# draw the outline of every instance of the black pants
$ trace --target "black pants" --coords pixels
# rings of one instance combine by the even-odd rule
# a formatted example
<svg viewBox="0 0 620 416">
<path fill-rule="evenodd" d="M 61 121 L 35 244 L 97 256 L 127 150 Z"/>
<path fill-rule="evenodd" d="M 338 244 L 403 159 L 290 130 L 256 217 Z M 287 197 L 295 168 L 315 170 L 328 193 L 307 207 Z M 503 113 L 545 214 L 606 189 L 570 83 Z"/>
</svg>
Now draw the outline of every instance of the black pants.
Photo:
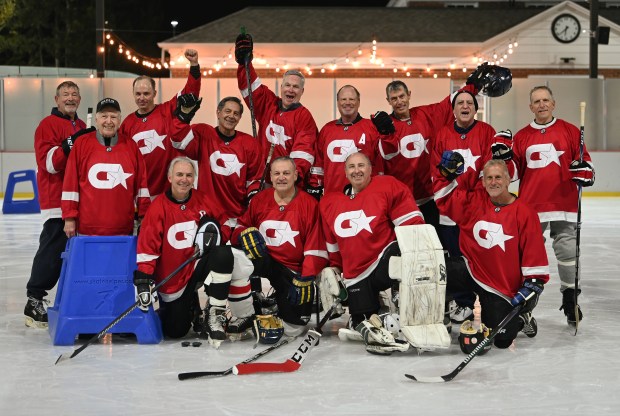
<svg viewBox="0 0 620 416">
<path fill-rule="evenodd" d="M 462 256 L 460 249 L 459 242 L 460 230 L 458 226 L 438 225 L 438 236 L 445 250 L 447 250 L 449 257 L 456 258 Z M 474 308 L 476 297 L 474 292 L 454 292 L 452 296 L 458 306 Z"/>
<path fill-rule="evenodd" d="M 363 320 L 368 318 L 373 314 L 378 312 L 380 308 L 379 293 L 390 288 L 397 282 L 389 277 L 389 259 L 393 256 L 400 256 L 401 253 L 397 242 L 392 242 L 386 249 L 374 270 L 363 280 L 347 288 L 349 311 L 352 317 L 353 328 Z"/>
<path fill-rule="evenodd" d="M 42 299 L 47 295 L 47 291 L 52 289 L 58 282 L 60 276 L 62 265 L 62 261 L 61 254 L 65 251 L 66 245 L 68 240 L 64 231 L 64 221 L 60 218 L 51 218 L 44 223 L 42 231 L 39 238 L 39 247 L 34 257 L 30 276 L 27 286 L 27 296 Z"/>
<path fill-rule="evenodd" d="M 439 224 L 439 212 L 437 207 L 435 201 L 431 199 L 431 200 L 419 206 L 419 208 L 424 217 L 425 223 L 433 226 L 437 231 Z"/>
<path fill-rule="evenodd" d="M 292 305 L 288 300 L 288 294 L 290 289 L 293 285 L 292 280 L 295 275 L 293 271 L 273 259 L 268 255 L 257 260 L 253 260 L 254 268 L 254 275 L 267 278 L 275 291 L 275 297 L 278 308 L 278 316 L 285 322 L 296 325 L 305 325 L 309 322 L 313 307 L 313 302 L 308 302 L 301 305 Z"/>
<path fill-rule="evenodd" d="M 489 292 L 484 289 L 474 281 L 467 268 L 463 257 L 446 258 L 447 280 L 447 292 L 451 293 L 458 292 L 472 292 L 478 295 L 481 307 L 481 321 L 491 330 L 495 328 L 513 308 L 510 302 L 495 293 Z M 520 329 L 519 319 L 515 318 L 506 325 L 503 332 L 497 335 L 494 339 L 495 346 L 499 348 L 508 348 L 516 337 Z"/>
<path fill-rule="evenodd" d="M 200 307 L 198 295 L 198 289 L 202 287 L 207 276 L 211 271 L 222 273 L 232 273 L 233 265 L 233 256 L 229 246 L 220 246 L 211 249 L 207 256 L 200 259 L 188 283 L 180 297 L 171 302 L 165 302 L 160 299 L 158 314 L 160 318 L 164 335 L 170 338 L 180 338 L 185 336 L 189 332 L 196 312 L 200 312 Z M 185 267 L 192 267 L 192 264 Z"/>
</svg>

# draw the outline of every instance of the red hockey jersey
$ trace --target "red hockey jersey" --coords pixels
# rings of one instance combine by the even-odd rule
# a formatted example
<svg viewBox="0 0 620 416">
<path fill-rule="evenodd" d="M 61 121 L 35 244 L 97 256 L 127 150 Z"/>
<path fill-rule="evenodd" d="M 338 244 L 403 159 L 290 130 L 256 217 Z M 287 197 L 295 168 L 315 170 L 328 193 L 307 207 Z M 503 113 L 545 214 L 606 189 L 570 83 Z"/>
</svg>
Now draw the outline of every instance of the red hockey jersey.
<svg viewBox="0 0 620 416">
<path fill-rule="evenodd" d="M 377 176 L 372 178 L 370 184 L 359 193 L 351 196 L 334 192 L 326 194 L 320 202 L 320 209 L 330 263 L 342 270 L 347 286 L 354 284 L 368 276 L 374 269 L 386 247 L 397 238 L 393 227 L 403 225 L 424 224 L 424 219 L 407 187 L 392 176 Z"/>
<path fill-rule="evenodd" d="M 150 198 L 147 186 L 144 162 L 135 143 L 126 137 L 119 135 L 117 145 L 106 147 L 97 141 L 96 132 L 92 132 L 80 137 L 76 142 L 69 156 L 66 168 L 62 196 L 62 218 L 77 218 L 77 233 L 84 235 L 132 235 L 136 208 L 139 216 L 144 216 L 150 203 Z"/>
<path fill-rule="evenodd" d="M 441 212 L 446 212 L 460 228 L 459 244 L 471 275 L 483 288 L 508 300 L 512 299 L 526 278 L 540 279 L 546 283 L 549 279 L 549 267 L 540 223 L 536 214 L 520 197 L 511 204 L 499 207 L 493 204 L 486 190 L 481 185 L 470 191 L 465 190 L 455 181 L 449 182 L 442 176 L 438 174 L 437 179 L 434 183 L 435 201 Z"/>
<path fill-rule="evenodd" d="M 237 131 L 235 137 L 227 142 L 221 138 L 216 128 L 202 123 L 190 126 L 175 119 L 173 123 L 174 127 L 171 136 L 173 146 L 190 158 L 198 161 L 199 171 L 197 187 L 208 195 L 217 196 L 212 198 L 214 209 L 226 216 L 225 225 L 234 228 L 238 218 L 246 209 L 246 201 L 248 193 L 258 189 L 264 166 L 259 156 L 261 152 L 261 147 L 257 139 L 245 133 Z"/>
<path fill-rule="evenodd" d="M 138 270 L 154 276 L 156 283 L 160 282 L 180 265 L 194 254 L 194 239 L 200 218 L 205 215 L 215 218 L 212 206 L 213 199 L 198 190 L 193 190 L 190 199 L 184 203 L 173 201 L 164 193 L 155 198 L 142 222 L 137 245 L 137 260 Z M 164 301 L 171 302 L 179 297 L 190 279 L 198 260 L 186 266 L 158 290 Z"/>
<path fill-rule="evenodd" d="M 262 161 L 265 162 L 272 144 L 275 144 L 272 159 L 282 156 L 289 156 L 295 160 L 300 180 L 304 181 L 315 159 L 315 148 L 318 131 L 315 121 L 309 110 L 300 104 L 292 106 L 285 110 L 281 106 L 281 99 L 272 92 L 269 88 L 262 84 L 250 62 L 250 75 L 255 116 L 259 126 L 258 137 L 262 147 Z M 237 75 L 239 89 L 247 105 L 249 106 L 248 86 L 245 67 L 239 64 Z M 269 183 L 269 174 L 266 179 Z"/>
<path fill-rule="evenodd" d="M 580 154 L 580 132 L 577 127 L 563 120 L 554 118 L 549 124 L 540 125 L 533 122 L 519 131 L 514 137 L 513 150 L 514 154 L 513 159 L 518 168 L 519 188 L 519 197 L 537 212 L 541 222 L 552 221 L 564 221 L 577 222 L 577 213 L 578 186 L 571 180 L 572 176 L 569 170 L 570 163 L 574 160 L 579 160 Z M 583 159 L 591 164 L 591 158 L 584 145 Z"/>
<path fill-rule="evenodd" d="M 435 138 L 438 131 L 445 126 L 453 124 L 454 118 L 451 101 L 456 92 L 437 103 L 413 107 L 409 109 L 410 117 L 406 120 L 400 120 L 392 116 L 395 128 L 394 134 L 381 136 L 379 150 L 384 160 L 384 173 L 395 177 L 405 184 L 412 191 L 417 204 L 421 205 L 431 200 L 433 196 L 431 173 L 432 168 L 431 153 L 435 143 Z M 458 91 L 468 91 L 475 92 L 474 85 L 468 85 Z"/>
<path fill-rule="evenodd" d="M 68 158 L 61 147 L 61 142 L 86 126 L 84 122 L 77 117 L 73 120 L 58 111 L 57 107 L 54 107 L 50 115 L 43 119 L 35 131 L 34 146 L 37 168 L 37 184 L 42 217 L 44 222 L 49 218 L 62 218 L 61 203 L 62 187 L 64 176 L 64 172 Z"/>
<path fill-rule="evenodd" d="M 345 170 L 345 160 L 351 153 L 361 152 L 368 156 L 371 162 L 373 175 L 383 174 L 383 161 L 379 154 L 378 143 L 380 135 L 371 120 L 359 117 L 351 124 L 345 124 L 340 119 L 331 121 L 324 125 L 319 133 L 315 162 L 312 169 L 309 183 L 314 186 L 324 185 L 324 193 L 335 192 L 342 193 L 344 188 L 349 182 L 346 177 Z"/>
<path fill-rule="evenodd" d="M 314 198 L 305 192 L 299 190 L 296 196 L 289 204 L 282 206 L 278 205 L 274 198 L 275 189 L 269 188 L 260 192 L 252 199 L 246 212 L 239 220 L 238 226 L 234 231 L 231 241 L 237 242 L 241 232 L 249 227 L 256 227 L 265 239 L 270 254 L 273 259 L 297 273 L 301 273 L 302 276 L 314 276 L 320 273 L 327 263 L 328 257 L 322 230 L 320 226 L 318 203 Z"/>
<path fill-rule="evenodd" d="M 180 153 L 172 147 L 169 134 L 172 128 L 173 111 L 176 109 L 178 96 L 183 94 L 192 93 L 198 96 L 200 92 L 201 78 L 196 79 L 190 74 L 183 89 L 168 101 L 157 105 L 150 113 L 145 115 L 135 112 L 125 117 L 121 125 L 119 135 L 125 135 L 133 140 L 137 144 L 145 162 L 148 175 L 147 181 L 150 194 L 154 197 L 165 191 L 168 187 L 167 172 L 170 161 Z"/>
</svg>

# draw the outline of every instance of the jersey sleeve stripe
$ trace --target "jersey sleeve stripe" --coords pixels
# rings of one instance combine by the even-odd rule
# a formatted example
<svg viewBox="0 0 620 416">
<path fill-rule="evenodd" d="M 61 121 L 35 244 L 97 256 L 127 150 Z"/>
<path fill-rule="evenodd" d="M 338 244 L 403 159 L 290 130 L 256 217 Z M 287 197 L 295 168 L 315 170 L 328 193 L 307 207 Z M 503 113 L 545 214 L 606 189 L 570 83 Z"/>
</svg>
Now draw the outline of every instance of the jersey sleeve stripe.
<svg viewBox="0 0 620 416">
<path fill-rule="evenodd" d="M 323 250 L 306 250 L 308 251 L 304 251 L 304 255 L 307 256 L 311 255 L 323 258 L 328 259 L 328 252 Z"/>
<path fill-rule="evenodd" d="M 407 221 L 417 216 L 423 218 L 422 212 L 418 211 L 414 211 L 406 214 L 393 220 L 393 225 L 398 226 Z"/>
<path fill-rule="evenodd" d="M 67 201 L 72 201 L 79 202 L 79 192 L 64 192 L 63 190 L 62 194 L 62 198 L 60 199 Z"/>
<path fill-rule="evenodd" d="M 54 174 L 58 173 L 53 164 L 53 157 L 54 153 L 58 148 L 58 146 L 53 146 L 48 152 L 46 156 L 46 169 L 50 174 Z"/>
</svg>

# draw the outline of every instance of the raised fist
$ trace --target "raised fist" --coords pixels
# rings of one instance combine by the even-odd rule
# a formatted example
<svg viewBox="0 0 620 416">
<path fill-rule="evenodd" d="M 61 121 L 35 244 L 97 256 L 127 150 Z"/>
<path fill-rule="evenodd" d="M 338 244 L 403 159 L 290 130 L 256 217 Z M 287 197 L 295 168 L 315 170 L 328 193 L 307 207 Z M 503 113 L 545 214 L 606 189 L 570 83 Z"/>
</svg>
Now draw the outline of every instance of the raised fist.
<svg viewBox="0 0 620 416">
<path fill-rule="evenodd" d="M 237 63 L 241 65 L 245 65 L 253 60 L 253 41 L 251 35 L 247 34 L 240 34 L 237 38 L 235 44 L 235 59 Z"/>
<path fill-rule="evenodd" d="M 380 134 L 385 135 L 391 134 L 395 132 L 395 129 L 392 118 L 384 111 L 377 111 L 372 117 L 371 115 L 371 120 L 377 129 Z"/>
</svg>

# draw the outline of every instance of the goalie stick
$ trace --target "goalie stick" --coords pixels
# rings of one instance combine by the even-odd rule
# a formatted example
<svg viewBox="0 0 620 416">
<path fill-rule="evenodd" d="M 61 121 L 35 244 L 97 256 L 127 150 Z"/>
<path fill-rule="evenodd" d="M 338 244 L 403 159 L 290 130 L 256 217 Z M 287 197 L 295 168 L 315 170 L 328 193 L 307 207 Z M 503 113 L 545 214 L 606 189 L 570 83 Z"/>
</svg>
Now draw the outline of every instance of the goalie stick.
<svg viewBox="0 0 620 416">
<path fill-rule="evenodd" d="M 98 340 L 102 337 L 115 325 L 128 315 L 141 304 L 137 301 L 123 312 L 102 330 L 97 334 L 92 337 L 84 344 L 69 354 L 70 353 L 61 354 L 56 361 L 55 366 L 60 362 L 72 359 L 94 342 Z M 197 250 L 194 254 L 180 265 L 166 277 L 151 289 L 151 293 L 155 293 L 157 289 L 164 285 L 182 269 L 192 261 L 199 257 L 201 251 Z"/>
<path fill-rule="evenodd" d="M 182 381 L 185 380 L 198 378 L 205 377 L 213 378 L 226 376 L 233 373 L 233 366 L 227 369 L 222 371 L 208 371 L 194 372 L 178 373 L 178 379 Z M 238 364 L 246 364 L 252 362 L 274 350 L 288 343 L 295 338 L 290 338 L 288 339 L 281 340 L 277 343 L 272 345 L 260 352 L 250 357 Z"/>
<path fill-rule="evenodd" d="M 299 369 L 302 363 L 313 347 L 317 345 L 322 335 L 321 329 L 331 316 L 340 302 L 339 297 L 315 328 L 308 331 L 307 334 L 300 345 L 289 359 L 280 363 L 241 363 L 233 367 L 233 374 L 238 375 L 262 373 L 283 372 L 293 372 Z"/>
<path fill-rule="evenodd" d="M 500 333 L 507 324 L 519 313 L 523 306 L 522 303 L 515 306 L 490 334 L 490 335 L 481 342 L 474 349 L 452 372 L 444 376 L 424 377 L 419 377 L 409 374 L 405 374 L 406 377 L 412 380 L 421 382 L 430 383 L 448 382 L 455 378 L 466 365 L 487 345 L 494 339 L 496 335 Z"/>
</svg>

